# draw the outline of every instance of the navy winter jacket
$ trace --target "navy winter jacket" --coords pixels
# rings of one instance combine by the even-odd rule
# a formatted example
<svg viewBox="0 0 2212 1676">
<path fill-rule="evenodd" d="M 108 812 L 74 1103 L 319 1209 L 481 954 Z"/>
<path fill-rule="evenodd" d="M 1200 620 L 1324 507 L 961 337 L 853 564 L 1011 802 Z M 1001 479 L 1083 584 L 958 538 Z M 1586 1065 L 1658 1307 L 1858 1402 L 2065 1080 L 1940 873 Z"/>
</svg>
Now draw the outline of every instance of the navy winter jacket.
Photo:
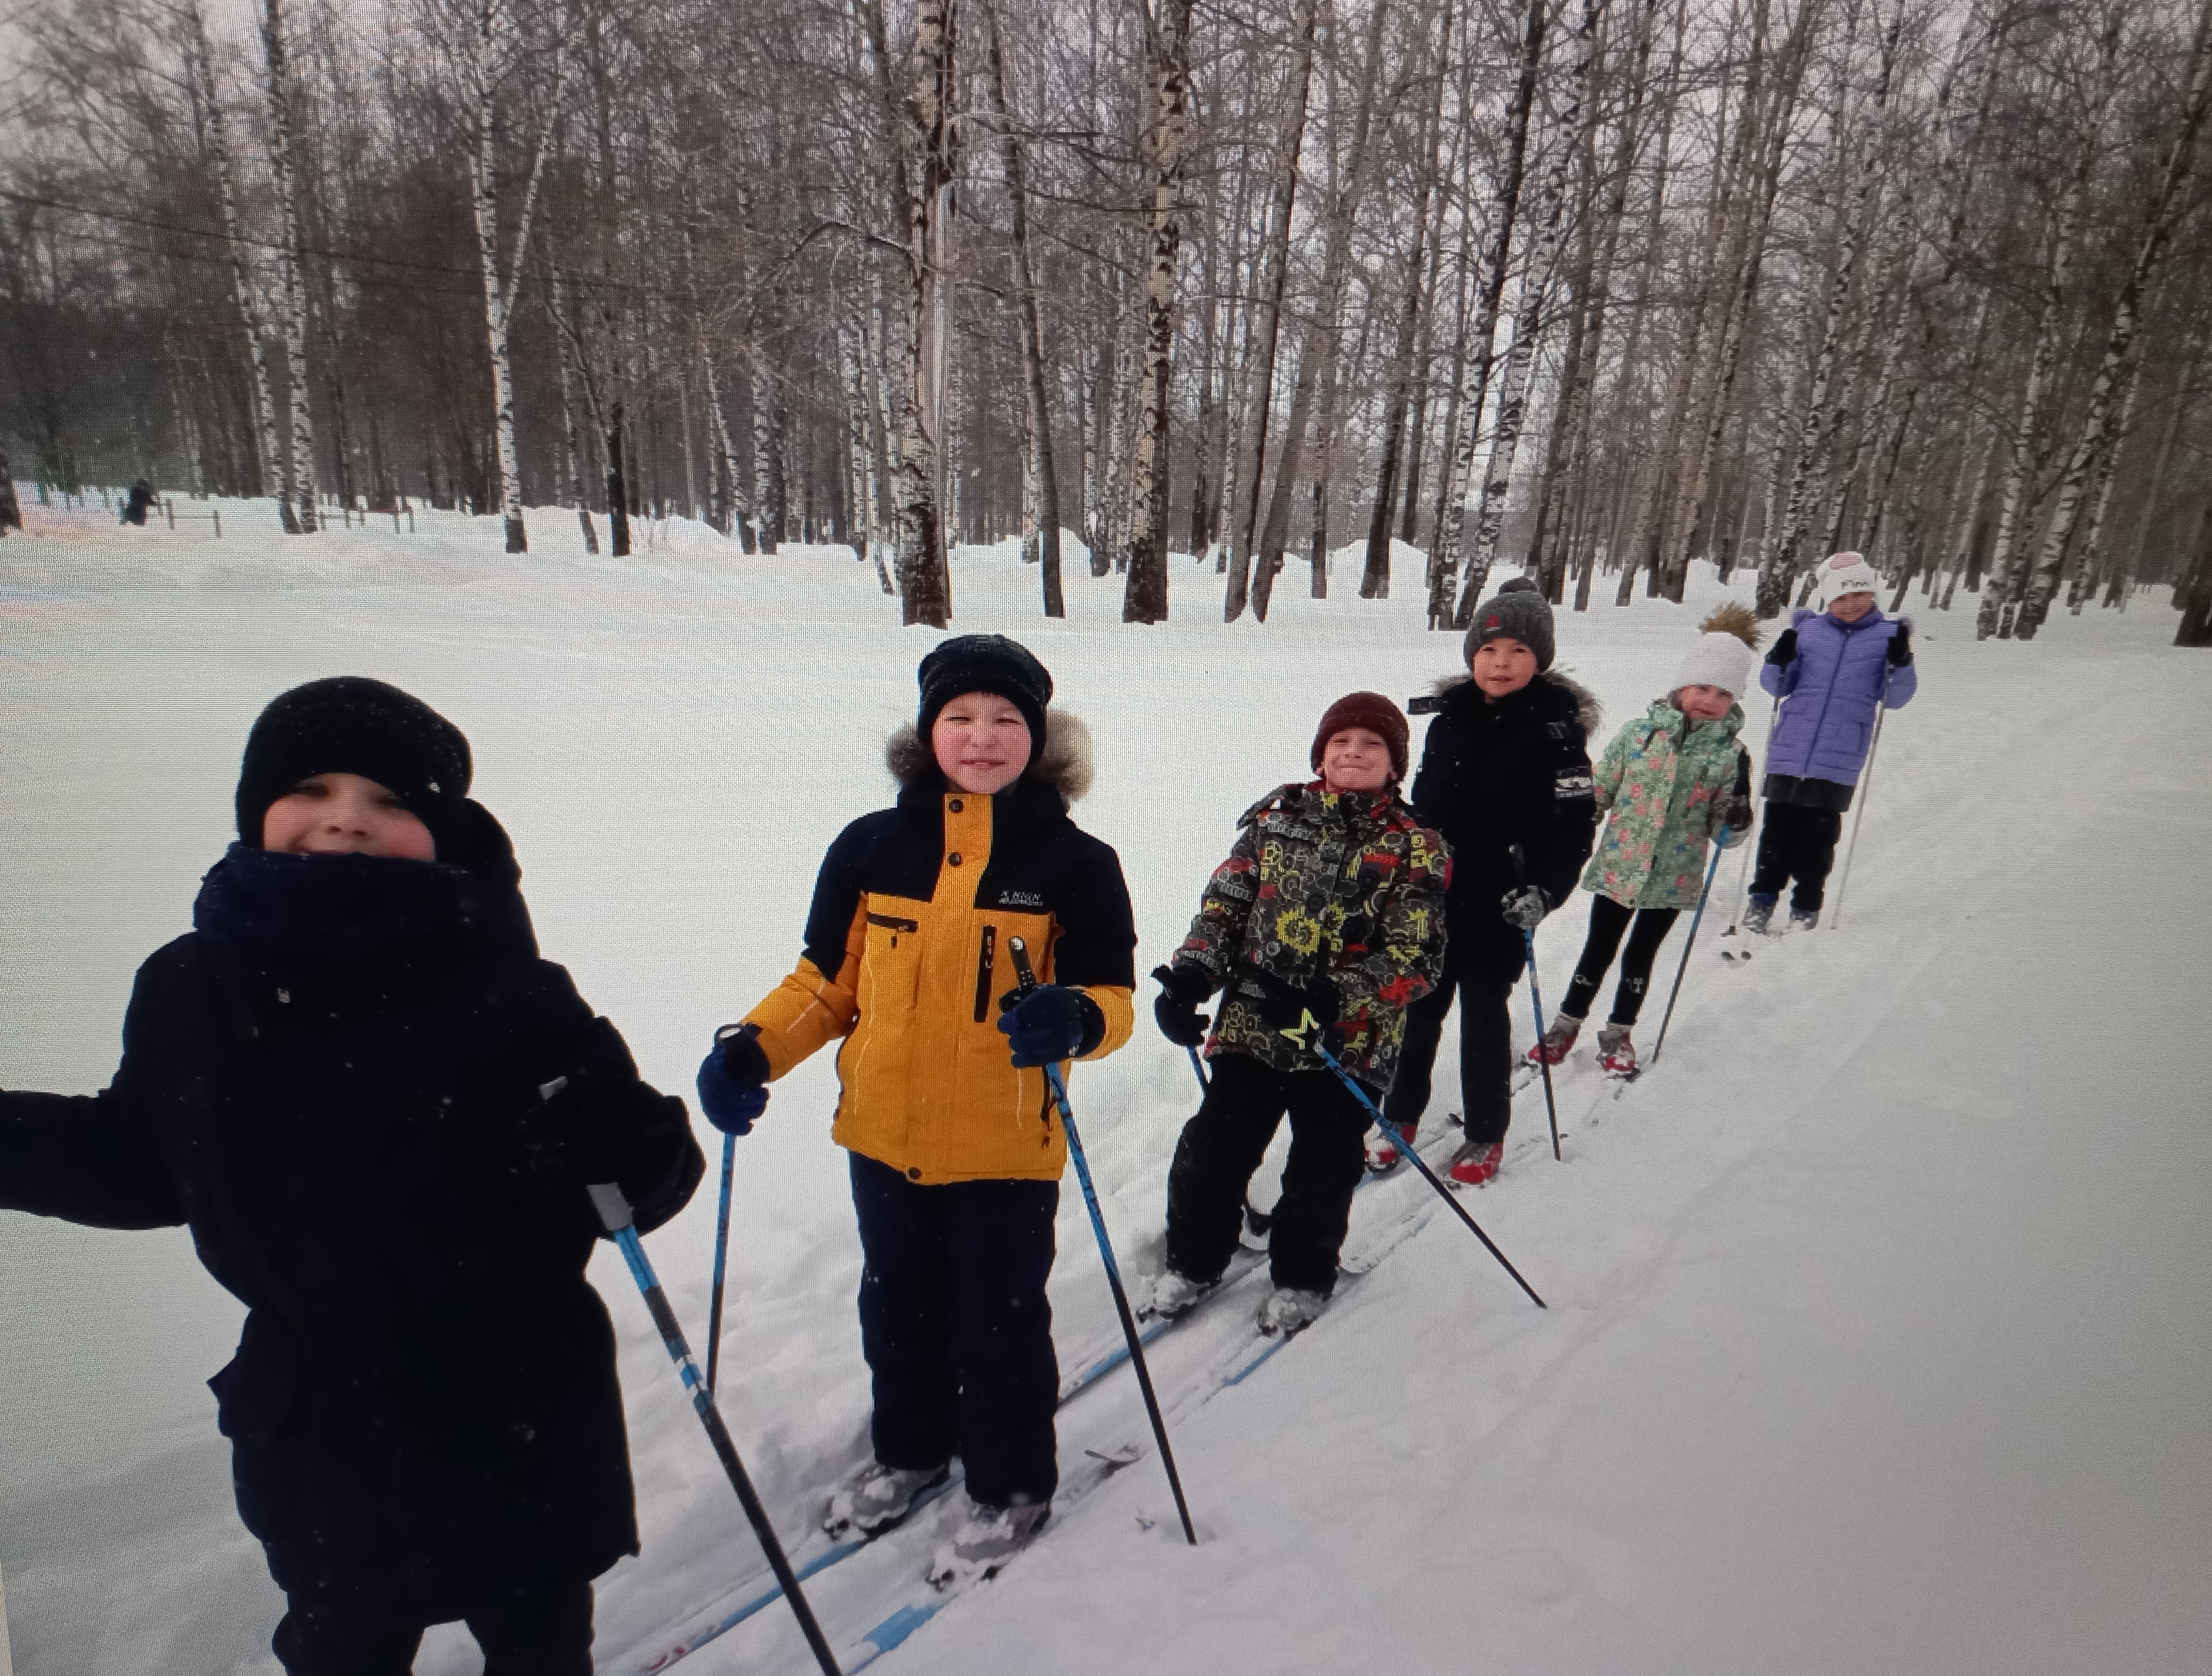
<svg viewBox="0 0 2212 1676">
<path fill-rule="evenodd" d="M 233 1454 L 239 1510 L 288 1593 L 359 1594 L 426 1623 L 451 1618 L 515 1583 L 592 1577 L 638 1547 L 611 1324 L 583 1272 L 599 1230 L 582 1192 L 550 1189 L 526 1166 L 515 1127 L 543 1084 L 567 1073 L 608 1116 L 618 1176 L 647 1228 L 681 1208 L 703 1169 L 680 1103 L 641 1084 L 617 1035 L 581 1001 L 563 969 L 539 959 L 510 853 L 500 834 L 496 858 L 481 868 L 349 856 L 301 858 L 235 846 L 204 880 L 191 932 L 155 952 L 138 971 L 114 1081 L 94 1097 L 0 1093 L 0 1206 L 120 1230 L 186 1224 L 208 1270 L 251 1309 L 235 1358 L 211 1381 Z"/>
<path fill-rule="evenodd" d="M 1893 671 L 1887 662 L 1888 644 L 1901 625 L 1876 607 L 1850 625 L 1825 613 L 1798 608 L 1790 622 L 1797 635 L 1795 657 L 1785 666 L 1765 663 L 1759 671 L 1762 688 L 1783 699 L 1765 768 L 1769 774 L 1820 780 L 1855 786 L 1869 747 L 1876 710 L 1882 705 L 1887 681 L 1887 708 L 1901 708 L 1917 691 L 1917 669 L 1911 663 Z"/>
</svg>

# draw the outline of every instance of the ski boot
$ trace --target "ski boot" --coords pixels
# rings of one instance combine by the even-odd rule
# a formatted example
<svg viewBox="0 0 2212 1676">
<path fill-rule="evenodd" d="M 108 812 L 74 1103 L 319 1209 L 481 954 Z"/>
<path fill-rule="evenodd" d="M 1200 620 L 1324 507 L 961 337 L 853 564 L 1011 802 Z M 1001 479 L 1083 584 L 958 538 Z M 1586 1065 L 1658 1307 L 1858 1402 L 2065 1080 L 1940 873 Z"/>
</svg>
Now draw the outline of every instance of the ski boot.
<svg viewBox="0 0 2212 1676">
<path fill-rule="evenodd" d="M 1277 1287 L 1263 1303 L 1257 1319 L 1261 1332 L 1267 1336 L 1290 1336 L 1305 1328 L 1324 1311 L 1328 1301 L 1327 1295 L 1314 1290 Z"/>
<path fill-rule="evenodd" d="M 1526 1056 L 1527 1064 L 1532 1067 L 1546 1065 L 1556 1066 L 1566 1058 L 1577 1038 L 1583 1019 L 1561 1011 L 1555 1014 L 1540 1041 L 1531 1047 Z"/>
<path fill-rule="evenodd" d="M 1599 1037 L 1599 1066 L 1606 1075 L 1624 1079 L 1632 1078 L 1638 1074 L 1638 1066 L 1628 1026 L 1608 1023 L 1601 1028 Z"/>
<path fill-rule="evenodd" d="M 1482 1143 L 1471 1140 L 1464 1143 L 1449 1166 L 1448 1177 L 1455 1185 L 1477 1186 L 1486 1182 L 1498 1174 L 1502 1163 L 1502 1141 Z"/>
<path fill-rule="evenodd" d="M 1740 923 L 1744 932 L 1762 934 L 1767 932 L 1778 900 L 1774 895 L 1753 894 L 1749 898 Z"/>
<path fill-rule="evenodd" d="M 1792 906 L 1788 922 L 1789 929 L 1793 932 L 1809 931 L 1818 926 L 1821 910 L 1817 907 L 1808 909 Z"/>
<path fill-rule="evenodd" d="M 1031 1541 L 1051 1515 L 1048 1502 L 1006 1507 L 990 1506 L 970 1500 L 969 1515 L 950 1542 L 939 1547 L 929 1570 L 928 1581 L 941 1590 L 956 1582 L 971 1582 L 990 1578 Z"/>
<path fill-rule="evenodd" d="M 1170 1268 L 1164 1271 L 1156 1278 L 1145 1313 L 1152 1316 L 1171 1320 L 1188 1311 L 1214 1283 L 1193 1279 Z"/>
<path fill-rule="evenodd" d="M 1384 1122 L 1373 1126 L 1364 1140 L 1364 1159 L 1366 1169 L 1376 1175 L 1387 1175 L 1398 1167 L 1401 1160 L 1401 1149 L 1411 1148 L 1415 1137 L 1416 1126 L 1409 1124 L 1401 1126 Z"/>
<path fill-rule="evenodd" d="M 950 1473 L 950 1461 L 928 1468 L 912 1470 L 893 1468 L 872 1459 L 833 1493 L 821 1526 L 833 1538 L 854 1533 L 871 1539 L 904 1520 L 924 1493 L 946 1482 Z"/>
</svg>

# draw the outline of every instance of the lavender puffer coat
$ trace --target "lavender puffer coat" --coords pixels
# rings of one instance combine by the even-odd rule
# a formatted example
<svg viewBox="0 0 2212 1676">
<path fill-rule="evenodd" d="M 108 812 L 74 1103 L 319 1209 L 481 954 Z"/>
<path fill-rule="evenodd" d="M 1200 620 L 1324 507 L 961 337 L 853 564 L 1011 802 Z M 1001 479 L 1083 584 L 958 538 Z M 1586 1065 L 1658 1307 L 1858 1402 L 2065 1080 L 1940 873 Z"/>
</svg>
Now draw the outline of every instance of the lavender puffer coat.
<svg viewBox="0 0 2212 1676">
<path fill-rule="evenodd" d="M 1917 669 L 1911 664 L 1892 671 L 1887 662 L 1888 642 L 1902 625 L 1876 607 L 1850 625 L 1824 613 L 1799 608 L 1792 613 L 1791 627 L 1797 632 L 1796 655 L 1787 665 L 1764 665 L 1759 671 L 1762 689 L 1784 699 L 1765 765 L 1766 773 L 1855 785 L 1868 753 L 1877 709 L 1886 696 L 1887 708 L 1901 708 L 1917 691 Z"/>
</svg>

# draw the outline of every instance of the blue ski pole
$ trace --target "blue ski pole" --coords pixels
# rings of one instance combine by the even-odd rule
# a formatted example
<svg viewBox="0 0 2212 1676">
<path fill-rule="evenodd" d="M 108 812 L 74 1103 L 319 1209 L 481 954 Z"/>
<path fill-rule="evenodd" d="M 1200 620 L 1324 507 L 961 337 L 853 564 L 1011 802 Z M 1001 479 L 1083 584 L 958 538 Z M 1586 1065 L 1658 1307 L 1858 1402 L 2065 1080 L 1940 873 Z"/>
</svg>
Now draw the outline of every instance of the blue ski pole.
<svg viewBox="0 0 2212 1676">
<path fill-rule="evenodd" d="M 735 1136 L 725 1134 L 723 1145 L 716 1236 L 712 1279 L 706 1383 L 709 1396 L 716 1391 L 720 1341 L 721 1338 L 726 1272 L 732 1185 Z"/>
<path fill-rule="evenodd" d="M 1210 1090 L 1210 1083 L 1198 1049 L 1194 1045 L 1188 1049 L 1191 1063 L 1202 1090 Z"/>
<path fill-rule="evenodd" d="M 1401 1149 L 1428 1182 L 1539 1308 L 1549 1308 L 1466 1210 L 1458 1199 L 1409 1141 Z M 1376 1126 L 1384 1126 L 1383 1116 L 1367 1093 L 1321 1041 L 1318 1023 L 1309 1011 L 1297 1032 L 1285 1032 L 1303 1046 L 1309 1046 L 1343 1083 Z"/>
<path fill-rule="evenodd" d="M 620 1248 L 704 1429 L 822 1671 L 828 1676 L 842 1676 L 839 1665 L 800 1588 L 800 1585 L 694 1360 L 673 1310 L 642 1247 L 628 1201 L 617 1184 L 592 1184 L 587 1191 L 602 1224 Z"/>
<path fill-rule="evenodd" d="M 1705 908 L 1720 864 L 1722 851 L 1717 843 L 1696 908 L 1656 1041 L 1644 1069 L 1656 1065 L 1663 1048 L 1664 1041 Z"/>
<path fill-rule="evenodd" d="M 1070 1158 L 1075 1168 L 1118 1314 L 1188 1543 L 1196 1546 L 1196 1538 L 1135 1322 L 1127 1296 L 1059 1066 L 1049 1063 L 1043 1069 L 1066 1134 Z M 1024 940 L 1017 936 L 1009 939 L 1010 952 L 1016 969 L 1018 992 L 1026 994 L 1037 986 Z"/>
</svg>

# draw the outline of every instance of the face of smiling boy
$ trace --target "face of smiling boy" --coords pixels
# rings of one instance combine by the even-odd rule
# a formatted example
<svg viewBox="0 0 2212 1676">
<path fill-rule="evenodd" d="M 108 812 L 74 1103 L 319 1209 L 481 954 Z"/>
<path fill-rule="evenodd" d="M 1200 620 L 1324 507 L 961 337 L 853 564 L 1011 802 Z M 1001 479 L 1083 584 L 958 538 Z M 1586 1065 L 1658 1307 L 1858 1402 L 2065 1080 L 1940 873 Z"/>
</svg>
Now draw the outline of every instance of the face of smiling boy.
<svg viewBox="0 0 2212 1676">
<path fill-rule="evenodd" d="M 933 723 L 930 744 L 938 765 L 955 789 L 976 795 L 996 795 L 1017 781 L 1030 761 L 1032 744 L 1027 723 L 1015 703 L 996 695 L 979 692 L 962 695 L 946 703 Z"/>
<path fill-rule="evenodd" d="M 1334 733 L 1323 747 L 1322 771 L 1324 789 L 1331 792 L 1370 792 L 1381 790 L 1390 778 L 1392 768 L 1389 748 L 1382 737 L 1367 727 L 1350 727 Z"/>
<path fill-rule="evenodd" d="M 435 843 L 429 831 L 396 793 L 373 780 L 344 772 L 312 775 L 269 805 L 263 820 L 262 848 L 271 853 L 306 855 L 351 854 L 427 861 L 435 859 Z"/>
</svg>

